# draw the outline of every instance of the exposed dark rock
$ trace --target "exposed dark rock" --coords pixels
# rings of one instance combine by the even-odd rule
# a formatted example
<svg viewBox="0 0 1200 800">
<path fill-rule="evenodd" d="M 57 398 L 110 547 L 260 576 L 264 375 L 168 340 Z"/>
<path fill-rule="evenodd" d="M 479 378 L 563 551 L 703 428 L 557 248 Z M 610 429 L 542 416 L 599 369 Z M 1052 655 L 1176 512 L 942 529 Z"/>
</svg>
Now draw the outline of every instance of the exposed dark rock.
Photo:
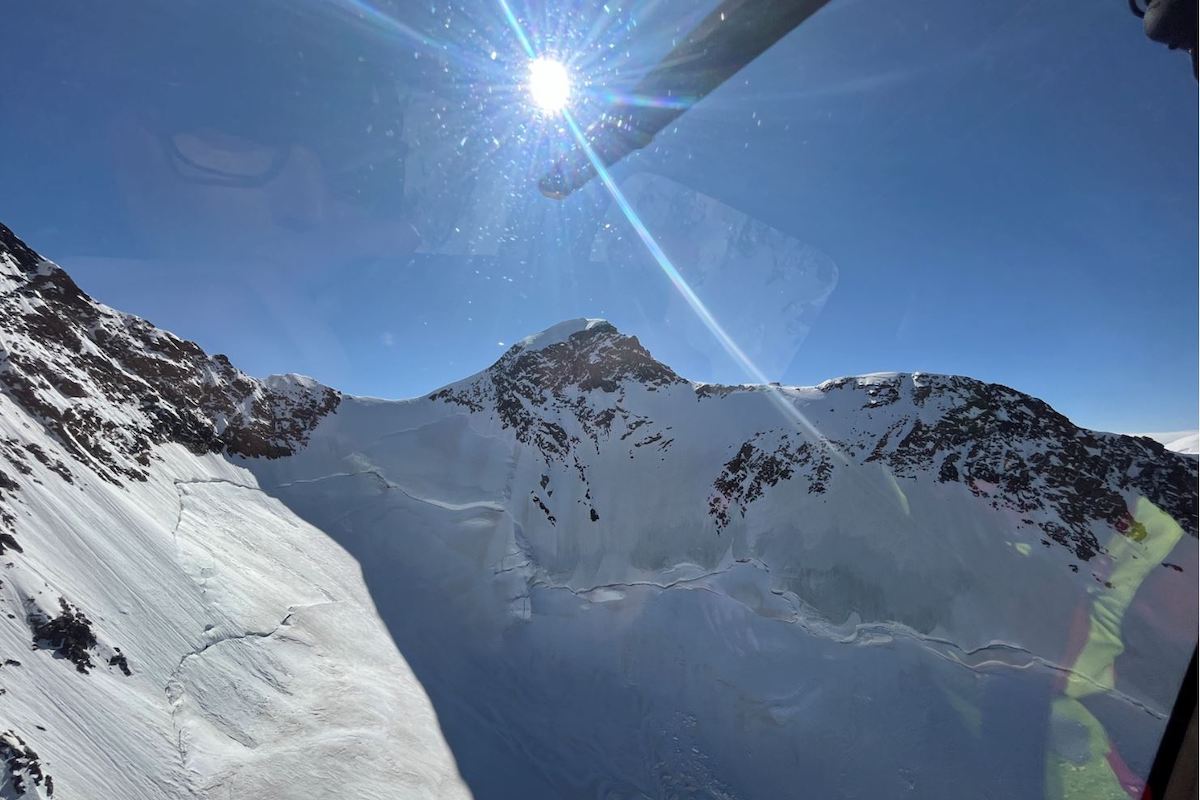
<svg viewBox="0 0 1200 800">
<path fill-rule="evenodd" d="M 904 426 L 905 422 L 902 420 L 891 425 L 878 440 L 872 450 L 870 455 L 865 459 L 868 462 L 881 460 L 884 456 L 891 437 L 894 434 Z"/>
<path fill-rule="evenodd" d="M 948 453 L 944 459 L 939 469 L 939 480 L 943 482 L 955 482 L 959 481 L 960 475 L 956 465 L 959 455 L 958 453 Z"/>
<path fill-rule="evenodd" d="M 33 471 L 28 462 L 28 455 L 17 440 L 9 438 L 0 439 L 0 453 L 14 470 L 21 475 L 29 475 Z"/>
<path fill-rule="evenodd" d="M 430 399 L 457 404 L 475 413 L 493 410 L 505 429 L 511 429 L 518 440 L 537 448 L 547 460 L 566 463 L 578 442 L 552 418 L 560 413 L 576 420 L 585 435 L 597 446 L 601 438 L 607 438 L 618 421 L 625 423 L 625 434 L 651 421 L 628 412 L 621 404 L 630 385 L 652 391 L 687 382 L 653 358 L 634 337 L 623 335 L 605 321 L 571 334 L 563 341 L 538 348 L 515 345 L 484 373 L 480 379 L 440 390 L 430 395 Z"/>
<path fill-rule="evenodd" d="M 20 484 L 10 477 L 2 470 L 0 470 L 0 554 L 4 553 L 9 549 L 19 552 L 23 552 L 12 532 L 15 528 L 16 517 L 10 509 L 11 499 L 19 488 Z"/>
<path fill-rule="evenodd" d="M 19 736 L 12 729 L 0 733 L 0 764 L 3 764 L 6 774 L 4 783 L 10 784 L 15 797 L 21 797 L 29 788 L 30 783 L 36 786 L 45 785 L 48 798 L 53 795 L 53 779 L 44 773 L 38 754 Z"/>
<path fill-rule="evenodd" d="M 0 554 L 4 553 L 9 549 L 13 550 L 19 553 L 24 551 L 12 534 L 6 532 L 0 531 Z M 0 522 L 11 524 L 15 521 L 0 508 Z"/>
<path fill-rule="evenodd" d="M 828 446 L 821 443 L 814 444 L 790 433 L 767 432 L 759 434 L 741 446 L 736 454 L 726 463 L 722 472 L 713 483 L 714 490 L 709 499 L 709 512 L 716 520 L 718 531 L 731 523 L 731 509 L 736 508 L 743 514 L 751 503 L 763 496 L 764 490 L 793 477 L 797 470 L 802 470 L 808 481 L 807 492 L 817 494 L 824 493 L 832 468 Z"/>
<path fill-rule="evenodd" d="M 109 666 L 117 666 L 126 677 L 131 676 L 131 672 L 128 665 L 127 657 L 121 653 L 120 648 L 114 648 L 115 653 L 108 661 Z"/>
<path fill-rule="evenodd" d="M 68 483 L 73 483 L 74 479 L 73 475 L 64 463 L 59 459 L 51 458 L 38 444 L 30 442 L 24 445 L 25 450 L 34 456 L 43 466 L 59 475 L 62 479 Z"/>
<path fill-rule="evenodd" d="M 72 662 L 80 673 L 86 674 L 94 667 L 90 651 L 96 647 L 97 640 L 92 628 L 92 623 L 84 614 L 61 597 L 59 599 L 60 615 L 47 619 L 40 615 L 31 615 L 34 646 L 49 646 L 60 656 Z"/>
<path fill-rule="evenodd" d="M 895 404 L 900 398 L 900 376 L 877 380 L 866 385 L 865 390 L 868 399 L 862 408 L 873 408 Z"/>
<path fill-rule="evenodd" d="M 1145 438 L 1093 433 L 1079 428 L 1044 402 L 1001 385 L 948 376 L 918 376 L 908 382 L 917 382 L 945 408 L 935 424 L 916 423 L 888 460 L 897 476 L 912 477 L 940 462 L 939 476 L 944 480 L 961 482 L 996 508 L 1050 512 L 1062 522 L 1042 522 L 1041 527 L 1052 538 L 1086 561 L 1100 550 L 1093 526 L 1109 527 L 1137 539 L 1138 534 L 1129 503 L 1140 495 L 1176 519 L 1189 535 L 1197 536 L 1196 462 Z"/>
<path fill-rule="evenodd" d="M 544 502 L 536 493 L 531 491 L 531 500 L 540 508 L 551 525 L 556 525 L 556 518 L 550 511 Z"/>
<path fill-rule="evenodd" d="M 707 398 L 722 398 L 736 391 L 745 390 L 746 387 L 740 386 L 703 383 L 695 385 L 695 392 L 698 401 Z"/>
<path fill-rule="evenodd" d="M 620 440 L 624 440 L 630 436 L 640 428 L 650 422 L 650 420 L 646 418 L 643 417 L 632 420 L 626 427 L 626 431 L 620 436 Z"/>
<path fill-rule="evenodd" d="M 858 440 L 836 443 L 845 455 L 868 453 L 863 462 L 880 461 L 898 478 L 917 479 L 932 472 L 942 483 L 959 483 L 993 508 L 1020 512 L 1025 524 L 1036 525 L 1052 540 L 1070 549 L 1080 560 L 1088 560 L 1101 550 L 1096 531 L 1108 529 L 1137 540 L 1147 535 L 1142 525 L 1132 518 L 1131 505 L 1143 497 L 1174 518 L 1188 535 L 1197 536 L 1197 461 L 1169 451 L 1150 439 L 1097 433 L 1081 429 L 1043 402 L 1009 388 L 962 377 L 915 374 L 830 380 L 819 387 L 825 393 L 857 392 L 866 398 L 865 413 L 886 405 L 897 416 L 882 433 L 851 429 Z M 744 509 L 768 487 L 801 473 L 810 482 L 808 491 L 821 491 L 836 468 L 834 462 L 786 442 L 787 434 L 776 433 L 771 438 L 760 434 L 744 444 L 715 481 L 709 509 L 720 529 L 730 523 L 730 507 Z M 902 401 L 911 398 L 911 411 Z"/>
</svg>

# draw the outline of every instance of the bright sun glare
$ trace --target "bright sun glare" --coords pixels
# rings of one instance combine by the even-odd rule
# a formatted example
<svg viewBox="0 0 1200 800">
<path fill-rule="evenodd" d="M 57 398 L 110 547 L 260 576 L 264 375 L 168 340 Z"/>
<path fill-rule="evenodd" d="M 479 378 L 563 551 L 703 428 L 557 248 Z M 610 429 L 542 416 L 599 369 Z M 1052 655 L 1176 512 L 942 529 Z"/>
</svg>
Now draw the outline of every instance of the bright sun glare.
<svg viewBox="0 0 1200 800">
<path fill-rule="evenodd" d="M 562 63 L 546 58 L 537 58 L 529 63 L 528 90 L 535 105 L 544 112 L 552 113 L 562 110 L 566 105 L 570 97 L 571 86 L 568 72 Z"/>
</svg>

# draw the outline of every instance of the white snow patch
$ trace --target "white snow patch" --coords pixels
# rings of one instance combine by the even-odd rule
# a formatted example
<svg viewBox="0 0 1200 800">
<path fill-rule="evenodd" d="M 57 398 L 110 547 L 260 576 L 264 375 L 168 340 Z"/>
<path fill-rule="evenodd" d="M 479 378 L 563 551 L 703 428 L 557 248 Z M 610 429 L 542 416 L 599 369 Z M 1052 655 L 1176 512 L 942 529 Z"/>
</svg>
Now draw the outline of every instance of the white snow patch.
<svg viewBox="0 0 1200 800">
<path fill-rule="evenodd" d="M 1169 450 L 1186 454 L 1200 454 L 1200 431 L 1192 430 L 1190 431 L 1160 432 L 1154 433 L 1135 433 L 1131 435 L 1148 437 L 1160 443 Z"/>
<path fill-rule="evenodd" d="M 598 318 L 579 318 L 562 322 L 548 328 L 541 332 L 522 339 L 517 346 L 525 350 L 536 351 L 565 341 L 573 334 L 589 330 L 608 321 Z"/>
</svg>

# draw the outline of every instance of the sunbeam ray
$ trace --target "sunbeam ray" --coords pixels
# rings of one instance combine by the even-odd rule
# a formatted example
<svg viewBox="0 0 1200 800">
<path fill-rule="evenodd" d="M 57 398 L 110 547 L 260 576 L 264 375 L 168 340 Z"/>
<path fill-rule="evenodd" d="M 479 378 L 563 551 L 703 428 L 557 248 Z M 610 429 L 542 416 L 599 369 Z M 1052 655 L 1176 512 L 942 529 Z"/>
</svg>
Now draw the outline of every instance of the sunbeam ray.
<svg viewBox="0 0 1200 800">
<path fill-rule="evenodd" d="M 524 30 L 507 0 L 498 0 L 506 20 L 521 44 L 523 49 L 530 59 L 536 58 L 536 54 L 534 49 Z"/>
<path fill-rule="evenodd" d="M 824 436 L 783 394 L 767 377 L 724 329 L 674 265 L 617 185 L 611 174 L 592 148 L 570 110 L 565 108 L 562 113 L 576 143 L 586 155 L 610 195 L 662 271 L 721 346 L 755 382 L 761 384 L 772 400 L 790 421 L 796 424 L 814 440 L 826 446 L 834 456 L 845 463 L 846 458 L 835 445 Z"/>
<path fill-rule="evenodd" d="M 605 188 L 664 274 L 720 345 L 756 383 L 761 384 L 770 398 L 788 420 L 796 425 L 815 441 L 826 447 L 834 457 L 846 464 L 848 460 L 838 447 L 820 432 L 796 406 L 789 402 L 779 388 L 775 386 L 725 330 L 678 270 L 622 192 L 601 159 L 597 156 L 569 108 L 563 108 L 560 112 L 576 144 L 588 158 Z M 537 55 L 519 21 L 506 0 L 498 0 L 506 20 L 530 58 L 535 59 Z"/>
</svg>

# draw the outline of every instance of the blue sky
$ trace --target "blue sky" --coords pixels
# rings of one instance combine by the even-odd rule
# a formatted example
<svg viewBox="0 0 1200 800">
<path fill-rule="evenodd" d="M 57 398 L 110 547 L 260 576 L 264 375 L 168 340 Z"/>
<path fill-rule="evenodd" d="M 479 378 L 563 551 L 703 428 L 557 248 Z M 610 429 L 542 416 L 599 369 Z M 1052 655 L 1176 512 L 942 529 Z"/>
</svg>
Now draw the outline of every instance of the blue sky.
<svg viewBox="0 0 1200 800">
<path fill-rule="evenodd" d="M 6 14 L 11 36 L 0 53 L 0 149 L 5 155 L 0 217 L 36 248 L 62 263 L 91 294 L 226 354 L 252 374 L 298 370 L 353 393 L 397 397 L 424 393 L 487 365 L 516 339 L 572 316 L 606 316 L 687 377 L 734 382 L 748 379 L 683 304 L 597 184 L 558 204 L 537 194 L 536 178 L 569 138 L 556 119 L 537 115 L 523 94 L 525 59 L 495 0 L 458 3 L 127 3 L 118 15 L 89 3 L 23 6 Z M 1009 385 L 1045 399 L 1080 424 L 1110 430 L 1171 430 L 1197 427 L 1197 93 L 1185 57 L 1148 43 L 1123 2 L 1072 2 L 832 0 L 831 4 L 614 172 L 686 279 L 769 377 L 800 384 L 870 371 L 917 370 L 966 374 Z M 568 60 L 578 84 L 573 108 L 586 125 L 605 91 L 626 89 L 703 10 L 684 1 L 544 3 L 510 0 L 538 49 Z"/>
</svg>

